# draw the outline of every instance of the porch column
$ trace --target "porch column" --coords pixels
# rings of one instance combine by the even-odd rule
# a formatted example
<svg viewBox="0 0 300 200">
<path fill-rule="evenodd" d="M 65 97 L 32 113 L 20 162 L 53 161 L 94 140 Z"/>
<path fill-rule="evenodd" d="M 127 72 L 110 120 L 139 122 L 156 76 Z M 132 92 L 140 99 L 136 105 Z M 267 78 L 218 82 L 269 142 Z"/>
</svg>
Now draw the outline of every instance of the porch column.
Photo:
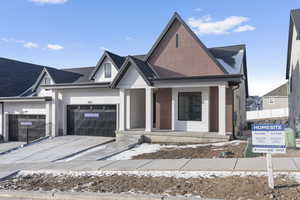
<svg viewBox="0 0 300 200">
<path fill-rule="evenodd" d="M 219 134 L 221 135 L 225 135 L 226 133 L 226 86 L 224 85 L 220 85 L 218 86 L 219 102 Z"/>
<path fill-rule="evenodd" d="M 46 136 L 51 136 L 51 106 L 52 102 L 51 101 L 47 101 L 45 102 L 46 118 Z"/>
<path fill-rule="evenodd" d="M 119 130 L 121 131 L 125 131 L 126 121 L 126 116 L 125 118 L 126 112 L 126 91 L 127 90 L 123 89 L 118 90 L 120 91 L 120 98 L 119 115 Z"/>
<path fill-rule="evenodd" d="M 151 132 L 153 127 L 153 89 L 151 88 L 145 88 L 145 99 L 146 103 L 145 106 L 146 110 L 145 115 L 146 113 L 145 120 L 145 131 L 147 132 Z"/>
<path fill-rule="evenodd" d="M 125 109 L 126 113 L 125 115 L 126 121 L 125 119 L 126 123 L 126 130 L 129 130 L 131 128 L 130 117 L 131 108 L 130 107 L 131 104 L 130 99 L 131 95 L 130 97 L 131 93 L 130 95 L 130 90 L 126 90 L 126 95 L 125 93 L 126 99 L 126 104 L 125 102 L 126 107 Z"/>
<path fill-rule="evenodd" d="M 58 116 L 59 118 L 58 111 L 58 92 L 55 90 L 53 90 L 52 97 L 52 103 L 51 107 L 52 113 L 51 111 L 52 125 L 51 123 L 52 127 L 51 136 L 56 137 L 54 136 L 58 136 L 58 128 L 59 124 L 58 121 L 59 123 Z"/>
</svg>

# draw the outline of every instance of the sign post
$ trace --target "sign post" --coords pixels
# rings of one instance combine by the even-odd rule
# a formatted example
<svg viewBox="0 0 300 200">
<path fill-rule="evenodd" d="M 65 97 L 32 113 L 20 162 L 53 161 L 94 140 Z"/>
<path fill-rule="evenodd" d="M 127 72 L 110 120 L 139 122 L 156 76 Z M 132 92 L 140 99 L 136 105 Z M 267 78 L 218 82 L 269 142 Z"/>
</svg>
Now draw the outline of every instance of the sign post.
<svg viewBox="0 0 300 200">
<path fill-rule="evenodd" d="M 255 124 L 253 125 L 252 126 L 252 147 L 253 145 L 252 151 L 255 153 L 266 153 L 267 166 L 268 178 L 269 187 L 273 189 L 274 189 L 274 184 L 273 169 L 272 158 L 271 154 L 276 153 L 285 153 L 286 151 L 285 139 L 284 130 L 284 125 L 280 124 Z"/>
<path fill-rule="evenodd" d="M 23 121 L 25 122 L 20 122 L 21 126 L 25 126 L 26 128 L 26 141 L 28 145 L 29 143 L 29 134 L 28 127 L 32 126 L 32 122 L 28 121 Z"/>
</svg>

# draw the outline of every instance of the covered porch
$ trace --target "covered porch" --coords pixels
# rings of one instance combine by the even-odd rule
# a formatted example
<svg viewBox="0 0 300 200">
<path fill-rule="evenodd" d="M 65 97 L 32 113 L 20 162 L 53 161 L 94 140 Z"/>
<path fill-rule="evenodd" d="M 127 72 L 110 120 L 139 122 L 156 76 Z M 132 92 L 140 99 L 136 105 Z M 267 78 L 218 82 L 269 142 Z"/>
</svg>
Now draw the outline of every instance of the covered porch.
<svg viewBox="0 0 300 200">
<path fill-rule="evenodd" d="M 174 86 L 135 88 L 120 88 L 119 126 L 116 135 L 125 134 L 144 135 L 152 138 L 163 138 L 165 135 L 170 141 L 171 136 L 180 137 L 181 140 L 185 140 L 185 138 L 205 138 L 213 143 L 215 140 L 222 141 L 229 140 L 233 130 L 233 89 L 226 83 L 222 84 L 196 85 Z"/>
</svg>

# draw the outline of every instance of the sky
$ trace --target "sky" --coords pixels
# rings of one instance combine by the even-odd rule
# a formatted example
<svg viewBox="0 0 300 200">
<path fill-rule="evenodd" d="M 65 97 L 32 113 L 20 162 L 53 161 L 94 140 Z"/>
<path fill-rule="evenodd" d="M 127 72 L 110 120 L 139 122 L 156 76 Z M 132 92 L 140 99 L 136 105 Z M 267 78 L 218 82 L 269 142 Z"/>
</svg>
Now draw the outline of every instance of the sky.
<svg viewBox="0 0 300 200">
<path fill-rule="evenodd" d="M 240 44 L 245 44 L 247 49 L 247 59 L 249 86 L 250 95 L 262 95 L 284 83 L 287 52 L 288 31 L 290 10 L 300 8 L 299 0 L 251 0 L 246 1 L 236 0 L 136 0 L 112 0 L 108 1 L 94 0 L 1 0 L 0 13 L 0 57 L 8 58 L 57 68 L 95 66 L 105 49 L 123 55 L 146 54 L 151 47 L 175 11 L 179 13 L 207 47 L 213 47 Z"/>
</svg>

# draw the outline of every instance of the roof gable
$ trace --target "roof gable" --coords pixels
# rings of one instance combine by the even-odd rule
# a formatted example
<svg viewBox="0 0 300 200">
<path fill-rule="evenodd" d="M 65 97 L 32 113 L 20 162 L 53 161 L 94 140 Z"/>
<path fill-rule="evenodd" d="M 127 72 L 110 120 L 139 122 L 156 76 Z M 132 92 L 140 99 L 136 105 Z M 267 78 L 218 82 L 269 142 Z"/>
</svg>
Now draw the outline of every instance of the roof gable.
<svg viewBox="0 0 300 200">
<path fill-rule="evenodd" d="M 112 88 L 116 88 L 122 80 L 122 79 L 126 78 L 126 74 L 132 74 L 130 82 L 132 84 L 137 82 L 141 82 L 141 78 L 147 84 L 145 85 L 151 86 L 152 84 L 151 80 L 155 78 L 156 78 L 156 74 L 149 65 L 145 62 L 137 58 L 130 56 L 128 56 L 122 67 L 120 71 L 115 78 L 111 85 Z"/>
<path fill-rule="evenodd" d="M 164 77 L 198 76 L 203 75 L 218 75 L 227 74 L 227 72 L 195 34 L 181 18 L 177 13 L 175 13 L 153 46 L 145 57 L 144 60 L 152 65 L 155 71 L 157 71 L 158 75 Z M 176 39 L 179 44 L 178 49 L 176 46 Z"/>
<path fill-rule="evenodd" d="M 94 80 L 94 78 L 96 74 L 99 70 L 106 58 L 110 59 L 116 68 L 117 67 L 119 69 L 121 68 L 125 60 L 125 57 L 120 56 L 108 51 L 104 51 L 103 55 L 102 56 L 98 62 L 96 66 L 91 74 L 89 78 L 91 79 L 89 80 Z"/>
<path fill-rule="evenodd" d="M 263 97 L 278 96 L 288 96 L 288 83 L 284 83 L 284 84 L 278 87 L 264 95 Z"/>
</svg>

